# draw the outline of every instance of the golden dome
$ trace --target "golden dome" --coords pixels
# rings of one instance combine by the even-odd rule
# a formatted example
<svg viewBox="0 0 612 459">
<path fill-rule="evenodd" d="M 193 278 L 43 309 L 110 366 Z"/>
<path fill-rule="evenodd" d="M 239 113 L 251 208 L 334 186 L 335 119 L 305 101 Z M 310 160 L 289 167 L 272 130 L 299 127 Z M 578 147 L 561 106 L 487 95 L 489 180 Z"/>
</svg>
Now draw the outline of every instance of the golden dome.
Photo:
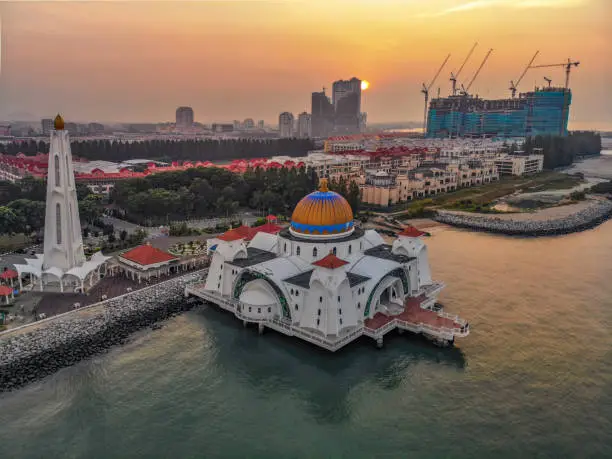
<svg viewBox="0 0 612 459">
<path fill-rule="evenodd" d="M 54 126 L 55 130 L 63 130 L 64 128 L 64 121 L 62 117 L 58 114 L 55 118 L 54 122 Z"/>
<path fill-rule="evenodd" d="M 350 204 L 340 194 L 328 190 L 326 179 L 321 179 L 319 190 L 311 193 L 299 201 L 293 212 L 291 222 L 291 228 L 293 232 L 309 235 L 315 235 L 338 234 L 348 232 L 353 229 L 353 213 Z"/>
</svg>

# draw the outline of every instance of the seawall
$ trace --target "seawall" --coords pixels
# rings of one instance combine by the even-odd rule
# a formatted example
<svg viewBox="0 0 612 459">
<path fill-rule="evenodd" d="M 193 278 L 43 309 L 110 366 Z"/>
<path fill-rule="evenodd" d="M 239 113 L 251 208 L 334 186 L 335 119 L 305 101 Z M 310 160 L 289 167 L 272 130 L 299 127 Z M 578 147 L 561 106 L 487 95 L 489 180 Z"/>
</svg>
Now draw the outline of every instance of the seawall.
<svg viewBox="0 0 612 459">
<path fill-rule="evenodd" d="M 522 236 L 547 236 L 567 234 L 581 231 L 595 227 L 612 217 L 612 201 L 604 200 L 596 200 L 593 205 L 566 217 L 562 218 L 543 220 L 523 220 L 503 219 L 492 216 L 474 215 L 444 211 L 437 211 L 433 219 L 438 222 L 461 228 L 500 234 Z"/>
<path fill-rule="evenodd" d="M 191 273 L 123 296 L 104 301 L 84 314 L 81 310 L 74 313 L 18 333 L 4 335 L 0 341 L 0 392 L 6 392 L 43 378 L 64 367 L 72 365 L 83 359 L 90 357 L 115 345 L 124 343 L 131 333 L 190 309 L 200 303 L 184 299 L 184 287 L 195 275 Z"/>
</svg>

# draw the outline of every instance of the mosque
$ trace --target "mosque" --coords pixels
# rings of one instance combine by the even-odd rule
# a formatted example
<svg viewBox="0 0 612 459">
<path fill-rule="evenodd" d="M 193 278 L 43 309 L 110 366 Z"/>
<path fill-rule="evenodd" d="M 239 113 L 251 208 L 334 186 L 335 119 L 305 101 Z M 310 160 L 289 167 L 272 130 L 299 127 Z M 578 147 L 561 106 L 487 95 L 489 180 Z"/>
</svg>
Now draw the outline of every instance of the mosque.
<svg viewBox="0 0 612 459">
<path fill-rule="evenodd" d="M 237 231 L 230 231 L 218 237 L 211 249 L 212 259 L 206 281 L 186 286 L 185 295 L 197 297 L 230 311 L 246 325 L 256 323 L 261 334 L 266 327 L 302 339 L 334 352 L 363 335 L 374 339 L 380 347 L 385 334 L 395 329 L 423 334 L 442 346 L 452 344 L 456 338 L 469 335 L 469 324 L 458 317 L 442 311 L 436 300 L 444 284 L 432 280 L 427 250 L 422 238 L 425 234 L 413 227 L 408 227 L 398 234 L 390 246 L 375 230 L 364 230 L 355 224 L 350 204 L 340 195 L 329 190 L 325 179 L 321 179 L 320 188 L 302 199 L 294 210 L 289 227 L 276 234 L 258 232 L 249 242 Z"/>
</svg>

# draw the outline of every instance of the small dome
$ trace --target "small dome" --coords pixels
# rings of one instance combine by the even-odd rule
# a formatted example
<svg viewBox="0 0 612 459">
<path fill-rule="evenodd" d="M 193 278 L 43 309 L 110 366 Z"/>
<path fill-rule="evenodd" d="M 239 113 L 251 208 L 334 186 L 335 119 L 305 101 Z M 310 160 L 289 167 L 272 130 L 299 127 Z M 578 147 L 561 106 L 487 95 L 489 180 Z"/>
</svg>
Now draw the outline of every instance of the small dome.
<svg viewBox="0 0 612 459">
<path fill-rule="evenodd" d="M 58 114 L 55 118 L 54 122 L 54 126 L 55 130 L 63 130 L 64 128 L 64 121 L 62 117 Z"/>
<path fill-rule="evenodd" d="M 319 190 L 309 194 L 298 203 L 293 212 L 291 222 L 291 230 L 296 233 L 307 235 L 332 235 L 346 233 L 352 231 L 354 225 L 353 220 L 353 213 L 350 204 L 340 194 L 327 190 L 327 179 L 321 179 Z"/>
</svg>

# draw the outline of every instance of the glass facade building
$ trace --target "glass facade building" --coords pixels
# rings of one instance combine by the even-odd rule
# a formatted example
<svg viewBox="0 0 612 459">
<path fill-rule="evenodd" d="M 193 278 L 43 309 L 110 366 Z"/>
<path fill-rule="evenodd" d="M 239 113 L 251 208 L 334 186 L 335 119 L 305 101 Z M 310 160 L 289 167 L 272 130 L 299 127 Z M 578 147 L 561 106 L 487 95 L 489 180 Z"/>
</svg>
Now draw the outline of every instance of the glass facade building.
<svg viewBox="0 0 612 459">
<path fill-rule="evenodd" d="M 571 101 L 571 92 L 568 88 L 539 88 L 532 92 L 524 93 L 513 99 L 487 100 L 467 95 L 460 95 L 434 99 L 430 102 L 427 124 L 427 137 L 432 138 L 465 137 L 521 137 L 541 135 L 566 135 Z"/>
</svg>

